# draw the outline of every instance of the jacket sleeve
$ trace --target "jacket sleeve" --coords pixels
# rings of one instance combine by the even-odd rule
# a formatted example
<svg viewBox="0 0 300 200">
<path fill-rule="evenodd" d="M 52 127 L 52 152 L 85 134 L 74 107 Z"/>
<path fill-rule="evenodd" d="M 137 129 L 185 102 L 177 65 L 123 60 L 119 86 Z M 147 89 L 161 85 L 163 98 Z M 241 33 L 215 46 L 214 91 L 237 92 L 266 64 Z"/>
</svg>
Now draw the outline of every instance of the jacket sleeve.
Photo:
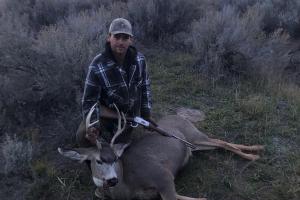
<svg viewBox="0 0 300 200">
<path fill-rule="evenodd" d="M 145 59 L 143 59 L 141 64 L 142 64 L 142 84 L 141 86 L 142 90 L 141 107 L 141 117 L 145 118 L 149 118 L 151 114 L 152 102 L 150 83 L 150 79 L 149 77 L 147 65 Z"/>
<path fill-rule="evenodd" d="M 88 71 L 85 82 L 84 91 L 82 99 L 82 111 L 84 120 L 86 118 L 88 113 L 92 107 L 98 100 L 100 98 L 101 88 L 100 81 L 96 74 L 97 67 L 92 65 L 90 65 Z M 94 112 L 91 117 L 91 123 L 97 120 L 99 120 L 99 107 L 97 106 Z M 100 124 L 98 123 L 97 123 L 93 126 L 98 128 Z"/>
</svg>

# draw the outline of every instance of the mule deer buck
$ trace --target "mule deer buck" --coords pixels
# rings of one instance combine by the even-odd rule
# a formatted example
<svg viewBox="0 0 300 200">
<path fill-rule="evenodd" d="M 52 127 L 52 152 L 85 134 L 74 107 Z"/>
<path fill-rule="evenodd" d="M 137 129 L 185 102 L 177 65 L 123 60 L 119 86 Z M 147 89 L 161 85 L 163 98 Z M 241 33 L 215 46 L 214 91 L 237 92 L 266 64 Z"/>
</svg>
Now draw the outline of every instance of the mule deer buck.
<svg viewBox="0 0 300 200">
<path fill-rule="evenodd" d="M 165 137 L 156 133 L 148 133 L 144 135 L 130 144 L 114 144 L 115 139 L 124 130 L 126 123 L 126 119 L 122 112 L 123 122 L 123 128 L 122 126 L 120 113 L 118 113 L 118 131 L 114 136 L 110 144 L 103 142 L 97 141 L 97 147 L 83 148 L 77 148 L 70 150 L 66 150 L 58 148 L 59 153 L 68 158 L 82 162 L 86 160 L 91 161 L 91 168 L 93 180 L 96 186 L 102 188 L 106 188 L 108 195 L 113 199 L 150 199 L 159 196 L 164 200 L 205 200 L 205 198 L 194 198 L 178 195 L 175 190 L 174 180 L 177 173 L 188 161 L 191 155 L 192 149 L 180 141 L 170 137 Z M 252 146 L 248 146 L 229 143 L 224 141 L 210 138 L 206 135 L 198 130 L 191 122 L 177 115 L 171 115 L 163 118 L 157 123 L 159 127 L 197 146 L 196 150 L 208 150 L 218 148 L 223 148 L 237 154 L 242 157 L 251 160 L 259 159 L 258 155 L 244 153 L 243 151 L 258 151 L 263 149 L 263 146 L 258 145 Z M 87 118 L 87 127 L 91 124 Z"/>
</svg>

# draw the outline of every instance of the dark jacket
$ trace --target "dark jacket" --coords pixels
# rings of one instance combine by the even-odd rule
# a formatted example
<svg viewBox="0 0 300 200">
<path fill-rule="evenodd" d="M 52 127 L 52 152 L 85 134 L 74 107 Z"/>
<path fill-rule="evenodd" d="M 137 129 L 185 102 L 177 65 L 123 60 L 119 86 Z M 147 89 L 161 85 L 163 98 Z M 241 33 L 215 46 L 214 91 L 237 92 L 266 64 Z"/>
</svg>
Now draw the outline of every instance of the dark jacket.
<svg viewBox="0 0 300 200">
<path fill-rule="evenodd" d="M 82 100 L 82 108 L 84 117 L 85 117 L 93 105 L 98 101 L 104 105 L 112 108 L 114 104 L 123 112 L 128 116 L 140 116 L 147 119 L 150 115 L 151 103 L 150 80 L 147 71 L 147 67 L 144 56 L 141 53 L 137 52 L 135 48 L 131 46 L 128 49 L 123 66 L 118 65 L 112 53 L 109 43 L 107 43 L 105 50 L 102 54 L 96 56 L 93 60 L 89 67 L 85 83 L 84 92 Z M 99 119 L 99 115 L 101 111 L 98 107 L 96 111 L 92 117 L 92 121 Z"/>
</svg>

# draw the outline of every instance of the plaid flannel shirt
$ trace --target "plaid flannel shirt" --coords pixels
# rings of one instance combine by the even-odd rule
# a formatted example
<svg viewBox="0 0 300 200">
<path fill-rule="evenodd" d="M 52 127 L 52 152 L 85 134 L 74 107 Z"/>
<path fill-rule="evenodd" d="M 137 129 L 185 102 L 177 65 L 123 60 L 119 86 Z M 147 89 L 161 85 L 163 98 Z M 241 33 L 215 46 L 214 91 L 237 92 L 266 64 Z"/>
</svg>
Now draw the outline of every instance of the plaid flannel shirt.
<svg viewBox="0 0 300 200">
<path fill-rule="evenodd" d="M 130 46 L 125 59 L 124 66 L 118 65 L 113 58 L 109 44 L 107 44 L 105 52 L 96 56 L 90 65 L 87 73 L 82 101 L 82 105 L 83 117 L 85 118 L 93 105 L 98 101 L 105 106 L 111 107 L 115 103 L 121 112 L 122 110 L 128 116 L 140 116 L 146 118 L 150 117 L 151 103 L 150 82 L 144 55 L 136 51 L 134 47 Z M 97 107 L 95 112 L 92 116 L 91 121 L 99 120 L 100 112 L 102 112 Z"/>
</svg>

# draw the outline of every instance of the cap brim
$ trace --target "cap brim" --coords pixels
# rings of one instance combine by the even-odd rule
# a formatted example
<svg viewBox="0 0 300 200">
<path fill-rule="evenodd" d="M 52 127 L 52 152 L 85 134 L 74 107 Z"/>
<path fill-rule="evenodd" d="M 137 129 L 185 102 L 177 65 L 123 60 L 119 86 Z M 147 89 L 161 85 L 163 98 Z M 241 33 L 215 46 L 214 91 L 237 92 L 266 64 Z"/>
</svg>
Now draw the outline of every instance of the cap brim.
<svg viewBox="0 0 300 200">
<path fill-rule="evenodd" d="M 111 31 L 113 32 L 109 32 L 114 35 L 116 34 L 120 34 L 121 33 L 129 35 L 133 37 L 133 34 L 128 32 L 122 31 Z"/>
</svg>

